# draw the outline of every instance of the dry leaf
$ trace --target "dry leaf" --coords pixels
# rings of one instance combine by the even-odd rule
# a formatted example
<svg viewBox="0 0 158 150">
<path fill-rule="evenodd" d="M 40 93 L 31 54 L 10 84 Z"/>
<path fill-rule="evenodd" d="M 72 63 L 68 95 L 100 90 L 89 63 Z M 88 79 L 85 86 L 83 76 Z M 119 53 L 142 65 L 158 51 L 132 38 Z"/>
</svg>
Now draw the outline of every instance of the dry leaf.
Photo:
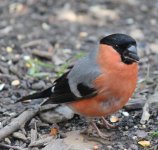
<svg viewBox="0 0 158 150">
<path fill-rule="evenodd" d="M 150 146 L 150 141 L 147 141 L 143 140 L 145 141 L 140 141 L 137 143 L 144 147 L 146 147 Z"/>
<path fill-rule="evenodd" d="M 50 135 L 52 136 L 56 136 L 58 132 L 58 129 L 54 127 L 51 129 Z"/>
<path fill-rule="evenodd" d="M 115 116 L 111 116 L 110 118 L 110 122 L 114 123 L 119 121 L 119 118 Z"/>
</svg>

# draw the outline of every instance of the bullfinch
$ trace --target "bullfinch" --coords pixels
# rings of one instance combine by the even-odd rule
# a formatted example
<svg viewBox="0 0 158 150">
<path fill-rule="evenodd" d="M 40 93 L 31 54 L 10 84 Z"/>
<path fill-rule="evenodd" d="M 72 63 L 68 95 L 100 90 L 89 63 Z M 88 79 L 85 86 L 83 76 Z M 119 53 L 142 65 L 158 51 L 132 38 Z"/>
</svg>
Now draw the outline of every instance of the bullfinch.
<svg viewBox="0 0 158 150">
<path fill-rule="evenodd" d="M 75 113 L 88 117 L 100 117 L 103 119 L 103 123 L 110 128 L 110 124 L 104 119 L 109 115 L 116 112 L 124 106 L 132 95 L 136 87 L 138 70 L 138 64 L 139 58 L 137 54 L 137 48 L 136 41 L 131 37 L 127 35 L 117 33 L 105 37 L 101 39 L 98 49 L 95 49 L 91 51 L 85 56 L 79 60 L 65 73 L 62 76 L 55 80 L 52 86 L 42 91 L 31 95 L 25 96 L 18 100 L 17 102 L 24 101 L 30 99 L 47 98 L 45 104 L 49 103 L 56 104 L 64 104 L 70 107 Z M 103 135 L 94 122 L 91 123 L 95 129 L 100 137 Z"/>
</svg>

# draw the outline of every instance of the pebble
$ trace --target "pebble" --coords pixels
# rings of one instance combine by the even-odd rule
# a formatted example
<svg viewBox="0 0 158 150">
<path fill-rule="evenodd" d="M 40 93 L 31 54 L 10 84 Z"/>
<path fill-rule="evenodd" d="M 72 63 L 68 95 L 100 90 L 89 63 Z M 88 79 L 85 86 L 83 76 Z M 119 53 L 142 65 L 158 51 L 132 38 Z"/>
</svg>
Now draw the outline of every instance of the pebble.
<svg viewBox="0 0 158 150">
<path fill-rule="evenodd" d="M 13 51 L 12 47 L 8 47 L 10 46 L 6 47 L 6 51 L 9 53 L 11 53 Z"/>
<path fill-rule="evenodd" d="M 143 124 L 142 127 L 144 130 L 146 127 L 146 125 Z"/>
<path fill-rule="evenodd" d="M 133 140 L 137 140 L 138 139 L 137 136 L 133 136 L 132 138 Z"/>
<path fill-rule="evenodd" d="M 130 128 L 127 126 L 125 126 L 125 130 L 128 130 Z"/>
<path fill-rule="evenodd" d="M 9 138 L 5 138 L 4 141 L 8 144 L 9 144 L 10 146 L 11 142 Z"/>
<path fill-rule="evenodd" d="M 145 131 L 141 130 L 137 130 L 136 132 L 136 136 L 140 138 L 144 138 L 148 135 Z"/>
<path fill-rule="evenodd" d="M 134 126 L 135 129 L 138 129 L 138 126 Z"/>
<path fill-rule="evenodd" d="M 65 106 L 59 106 L 51 110 L 44 112 L 40 113 L 40 118 L 44 121 L 48 123 L 57 123 L 73 118 L 74 114 L 73 112 L 69 107 Z"/>
<path fill-rule="evenodd" d="M 132 18 L 127 18 L 126 21 L 127 24 L 130 25 L 134 23 L 134 19 Z"/>
<path fill-rule="evenodd" d="M 98 18 L 103 18 L 101 19 L 105 18 L 106 19 L 107 18 L 111 20 L 115 20 L 114 21 L 119 19 L 119 14 L 115 11 L 114 11 L 111 9 L 107 9 L 101 5 L 94 5 L 96 6 L 91 6 L 89 9 L 90 13 L 94 16 Z"/>
<path fill-rule="evenodd" d="M 135 29 L 131 31 L 130 34 L 133 38 L 140 40 L 144 39 L 144 35 L 142 31 L 143 30 L 137 29 Z"/>
<path fill-rule="evenodd" d="M 20 81 L 18 80 L 13 80 L 11 84 L 13 86 L 18 86 L 20 83 Z"/>
<path fill-rule="evenodd" d="M 122 112 L 122 114 L 126 117 L 130 116 L 129 115 L 129 113 L 127 112 Z"/>
<path fill-rule="evenodd" d="M 84 38 L 88 36 L 88 33 L 86 32 L 80 32 L 79 35 L 81 38 Z"/>
<path fill-rule="evenodd" d="M 59 20 L 66 20 L 72 22 L 73 22 L 77 21 L 78 17 L 76 13 L 73 11 L 69 9 L 64 9 L 66 10 L 62 10 L 58 11 L 61 13 L 58 13 L 58 16 Z"/>
<path fill-rule="evenodd" d="M 32 58 L 28 55 L 24 55 L 26 56 L 23 56 L 23 59 L 26 61 L 31 59 Z"/>
<path fill-rule="evenodd" d="M 152 43 L 151 45 L 150 43 L 150 48 L 153 53 L 158 53 L 158 44 L 156 43 Z"/>
<path fill-rule="evenodd" d="M 32 89 L 35 90 L 40 90 L 44 88 L 45 88 L 45 82 L 43 81 L 39 81 L 39 82 L 32 84 Z"/>
<path fill-rule="evenodd" d="M 3 128 L 3 125 L 1 121 L 0 124 L 0 129 Z"/>
<path fill-rule="evenodd" d="M 107 150 L 112 150 L 114 148 L 112 146 L 108 145 L 107 148 Z"/>
<path fill-rule="evenodd" d="M 1 84 L 0 85 L 0 90 L 1 92 L 4 88 L 5 84 L 3 83 Z"/>
<path fill-rule="evenodd" d="M 14 74 L 16 75 L 19 74 L 18 69 L 16 66 L 10 66 L 9 70 Z"/>
<path fill-rule="evenodd" d="M 157 20 L 153 18 L 151 19 L 150 20 L 150 24 L 152 25 L 156 25 L 157 24 Z"/>
<path fill-rule="evenodd" d="M 130 147 L 132 150 L 138 150 L 138 146 L 134 144 L 131 144 Z"/>
<path fill-rule="evenodd" d="M 46 22 L 42 23 L 42 28 L 47 31 L 50 30 L 50 26 L 46 23 L 44 23 Z"/>
</svg>

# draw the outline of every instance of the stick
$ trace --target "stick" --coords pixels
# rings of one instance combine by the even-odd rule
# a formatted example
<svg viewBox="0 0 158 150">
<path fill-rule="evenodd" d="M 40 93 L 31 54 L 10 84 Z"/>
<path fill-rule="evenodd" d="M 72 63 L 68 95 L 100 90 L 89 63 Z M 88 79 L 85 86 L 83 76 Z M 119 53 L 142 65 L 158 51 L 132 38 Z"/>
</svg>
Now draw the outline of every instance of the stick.
<svg viewBox="0 0 158 150">
<path fill-rule="evenodd" d="M 10 123 L 4 127 L 5 128 L 0 129 L 0 140 L 1 140 L 6 137 L 8 136 L 17 130 L 24 127 L 25 123 L 29 121 L 32 118 L 39 112 L 45 111 L 51 109 L 55 107 L 57 105 L 49 104 L 47 105 L 41 106 L 35 107 L 37 108 L 27 110 L 22 113 L 16 118 L 11 121 L 11 123 Z"/>
<path fill-rule="evenodd" d="M 12 122 L 0 130 L 0 140 L 1 140 L 6 137 L 13 133 L 14 132 L 19 129 L 23 126 L 24 126 L 24 124 L 37 114 L 38 110 L 39 109 L 30 109 L 32 110 L 27 110 L 22 113 L 21 115 L 14 119 L 13 120 Z"/>
<path fill-rule="evenodd" d="M 23 150 L 25 149 L 18 146 L 13 146 L 5 144 L 0 143 L 0 147 L 3 147 L 15 150 Z"/>
<path fill-rule="evenodd" d="M 29 147 L 36 147 L 34 146 L 38 147 L 50 142 L 50 141 L 54 139 L 52 136 L 47 137 L 42 139 L 40 139 L 29 144 Z"/>
<path fill-rule="evenodd" d="M 33 55 L 43 58 L 50 60 L 52 60 L 52 53 L 50 52 L 38 50 L 33 50 L 32 53 Z"/>
</svg>

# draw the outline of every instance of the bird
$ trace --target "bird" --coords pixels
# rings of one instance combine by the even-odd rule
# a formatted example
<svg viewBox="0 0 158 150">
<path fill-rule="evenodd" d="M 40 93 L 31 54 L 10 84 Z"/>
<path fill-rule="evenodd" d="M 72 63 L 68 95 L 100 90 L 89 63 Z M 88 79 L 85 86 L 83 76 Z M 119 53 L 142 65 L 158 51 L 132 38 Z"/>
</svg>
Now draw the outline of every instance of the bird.
<svg viewBox="0 0 158 150">
<path fill-rule="evenodd" d="M 137 82 L 138 72 L 138 65 L 139 57 L 137 53 L 137 44 L 135 39 L 128 35 L 120 33 L 115 33 L 110 35 L 103 37 L 100 41 L 97 49 L 92 50 L 83 57 L 81 58 L 72 66 L 62 76 L 55 80 L 52 86 L 40 92 L 25 96 L 19 99 L 17 102 L 21 102 L 30 99 L 46 98 L 46 102 L 43 104 L 61 104 L 66 105 L 72 109 L 76 113 L 82 116 L 89 118 L 96 118 L 100 117 L 106 127 L 112 127 L 112 125 L 107 122 L 105 118 L 114 113 L 120 110 L 128 101 L 132 96 L 135 90 Z M 98 136 L 103 137 L 103 134 L 97 126 L 95 122 L 91 121 L 91 125 L 96 129 Z"/>
</svg>

